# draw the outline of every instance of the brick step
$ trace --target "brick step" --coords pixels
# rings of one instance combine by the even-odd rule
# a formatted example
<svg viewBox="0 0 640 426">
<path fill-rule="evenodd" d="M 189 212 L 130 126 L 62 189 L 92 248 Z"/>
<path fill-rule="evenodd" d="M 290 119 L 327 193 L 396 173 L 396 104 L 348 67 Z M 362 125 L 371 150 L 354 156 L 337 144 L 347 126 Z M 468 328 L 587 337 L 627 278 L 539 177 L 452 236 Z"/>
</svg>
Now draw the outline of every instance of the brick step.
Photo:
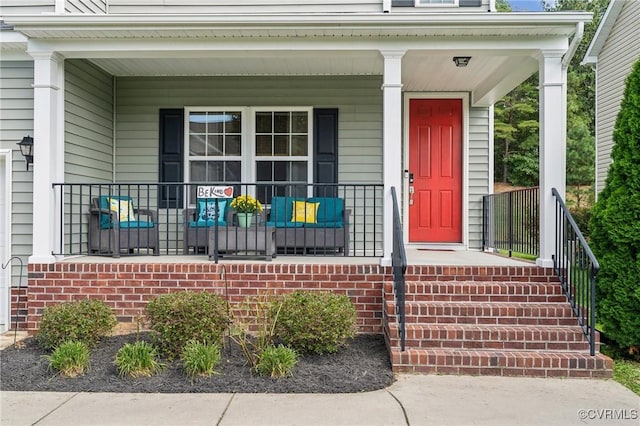
<svg viewBox="0 0 640 426">
<path fill-rule="evenodd" d="M 530 282 L 545 283 L 557 281 L 557 279 L 552 268 L 542 268 L 534 265 L 513 267 L 514 266 L 470 266 L 452 265 L 448 266 L 424 265 L 408 265 L 405 276 L 407 281 L 489 281 L 500 282 L 525 281 Z"/>
<path fill-rule="evenodd" d="M 407 300 L 427 300 L 424 296 L 450 296 L 458 298 L 468 298 L 463 300 L 482 300 L 487 297 L 496 297 L 513 298 L 509 301 L 538 302 L 561 302 L 566 300 L 560 283 L 501 282 L 457 281 L 452 282 L 430 281 L 410 281 L 405 283 L 405 291 Z"/>
<path fill-rule="evenodd" d="M 471 302 L 407 302 L 405 306 L 406 323 L 435 324 L 468 324 L 501 325 L 529 325 L 570 326 L 577 324 L 571 309 L 568 303 L 493 303 Z M 392 319 L 395 315 L 395 304 L 387 305 L 387 312 Z"/>
<path fill-rule="evenodd" d="M 472 325 L 408 324 L 406 328 L 405 346 L 412 348 L 425 348 L 515 350 L 589 351 L 589 345 L 579 326 L 563 326 L 559 327 L 539 326 L 496 326 Z M 390 324 L 390 332 L 389 343 L 391 347 L 399 347 L 400 343 L 397 324 Z"/>
<path fill-rule="evenodd" d="M 581 377 L 608 378 L 612 377 L 612 360 L 600 353 L 592 357 L 588 353 L 574 352 L 473 350 L 443 349 L 409 349 L 403 352 L 398 349 L 392 349 L 391 354 L 394 372 L 482 375 L 550 377 Z"/>
</svg>

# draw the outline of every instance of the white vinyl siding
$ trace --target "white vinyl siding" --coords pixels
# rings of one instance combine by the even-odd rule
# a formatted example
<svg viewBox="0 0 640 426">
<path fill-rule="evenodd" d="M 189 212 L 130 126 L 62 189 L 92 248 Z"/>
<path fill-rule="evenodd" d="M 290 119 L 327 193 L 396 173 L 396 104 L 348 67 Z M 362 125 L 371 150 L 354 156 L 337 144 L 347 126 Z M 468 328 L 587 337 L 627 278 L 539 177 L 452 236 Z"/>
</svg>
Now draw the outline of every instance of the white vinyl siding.
<svg viewBox="0 0 640 426">
<path fill-rule="evenodd" d="M 469 240 L 468 244 L 470 249 L 482 249 L 482 197 L 490 192 L 490 186 L 492 183 L 492 178 L 489 174 L 489 162 L 493 160 L 489 158 L 489 125 L 490 119 L 489 108 L 483 107 L 478 108 L 470 108 L 469 114 L 468 149 L 469 153 L 468 168 L 468 179 L 469 183 L 468 198 L 468 216 Z"/>
<path fill-rule="evenodd" d="M 30 171 L 26 171 L 26 165 L 17 145 L 25 135 L 33 135 L 33 63 L 29 61 L 0 61 L 0 149 L 9 149 L 13 151 L 12 160 L 12 183 L 11 232 L 12 237 L 11 248 L 12 255 L 21 257 L 24 263 L 22 286 L 27 286 L 26 274 L 27 257 L 32 254 L 32 224 L 33 216 L 32 193 L 32 181 L 33 173 L 31 165 Z M 20 272 L 19 265 L 14 262 L 11 271 L 12 277 L 11 286 L 18 286 Z"/>
<path fill-rule="evenodd" d="M 173 14 L 194 13 L 205 14 L 209 13 L 224 14 L 287 13 L 306 13 L 331 12 L 342 13 L 365 12 L 382 12 L 382 0 L 257 0 L 246 1 L 214 0 L 109 0 L 109 13 L 115 14 L 124 13 L 152 13 Z"/>
<path fill-rule="evenodd" d="M 0 5 L 0 16 L 5 16 L 23 14 L 53 13 L 55 8 L 55 0 L 1 0 Z"/>
<path fill-rule="evenodd" d="M 613 130 L 624 92 L 625 81 L 635 61 L 640 58 L 640 1 L 625 1 L 622 9 L 598 57 L 597 70 L 597 148 L 596 169 L 597 193 L 604 188 L 606 178 L 611 161 L 611 151 L 614 144 L 613 139 Z"/>
</svg>

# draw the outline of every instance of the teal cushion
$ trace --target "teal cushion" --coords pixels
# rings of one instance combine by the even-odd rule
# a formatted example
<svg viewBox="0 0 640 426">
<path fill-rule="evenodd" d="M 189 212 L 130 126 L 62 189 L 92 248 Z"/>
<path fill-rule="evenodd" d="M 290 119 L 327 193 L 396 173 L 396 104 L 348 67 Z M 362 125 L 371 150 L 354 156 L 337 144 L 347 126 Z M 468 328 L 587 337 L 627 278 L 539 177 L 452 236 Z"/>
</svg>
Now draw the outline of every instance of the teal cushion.
<svg viewBox="0 0 640 426">
<path fill-rule="evenodd" d="M 275 196 L 271 198 L 271 203 L 270 222 L 276 223 L 291 222 L 293 214 L 293 201 L 305 201 L 304 198 L 285 197 Z"/>
<path fill-rule="evenodd" d="M 303 227 L 304 223 L 302 222 L 280 221 L 279 222 L 269 221 L 270 222 L 266 222 L 266 226 L 270 227 L 281 228 L 299 228 Z"/>
<path fill-rule="evenodd" d="M 212 225 L 216 218 L 215 213 L 215 209 L 216 199 L 206 198 L 198 199 L 197 216 L 197 220 L 200 224 L 199 226 L 206 226 L 210 220 Z M 221 198 L 217 199 L 218 205 L 218 223 L 226 226 L 226 207 L 230 200 L 229 198 Z"/>
<path fill-rule="evenodd" d="M 339 223 L 341 224 L 343 220 L 344 210 L 344 201 L 342 198 L 332 197 L 316 197 L 308 199 L 309 202 L 320 202 L 316 215 L 316 222 L 319 224 L 330 222 L 335 224 Z M 325 225 L 329 227 L 334 225 Z"/>
<path fill-rule="evenodd" d="M 120 228 L 122 229 L 147 228 L 151 228 L 155 227 L 153 222 L 141 221 L 128 221 L 126 222 L 120 222 Z M 112 227 L 109 223 L 106 228 L 110 228 Z"/>
<path fill-rule="evenodd" d="M 108 199 L 112 199 L 128 201 L 133 204 L 133 199 L 129 196 L 104 195 L 99 197 L 99 209 L 109 210 L 110 208 Z M 100 229 L 107 229 L 111 227 L 110 220 L 110 214 L 101 214 L 100 221 Z M 121 221 L 121 228 L 123 223 L 125 223 Z"/>
</svg>

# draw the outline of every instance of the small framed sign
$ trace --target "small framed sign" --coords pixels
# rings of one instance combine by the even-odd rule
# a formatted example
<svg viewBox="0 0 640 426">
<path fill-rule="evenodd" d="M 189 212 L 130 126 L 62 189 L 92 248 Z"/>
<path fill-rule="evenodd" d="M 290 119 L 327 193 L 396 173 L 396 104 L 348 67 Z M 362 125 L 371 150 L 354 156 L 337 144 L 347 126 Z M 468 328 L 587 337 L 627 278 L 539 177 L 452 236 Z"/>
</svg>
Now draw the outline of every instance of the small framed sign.
<svg viewBox="0 0 640 426">
<path fill-rule="evenodd" d="M 206 198 L 210 199 L 215 198 L 232 198 L 234 190 L 232 186 L 198 186 L 197 191 L 196 198 Z"/>
</svg>

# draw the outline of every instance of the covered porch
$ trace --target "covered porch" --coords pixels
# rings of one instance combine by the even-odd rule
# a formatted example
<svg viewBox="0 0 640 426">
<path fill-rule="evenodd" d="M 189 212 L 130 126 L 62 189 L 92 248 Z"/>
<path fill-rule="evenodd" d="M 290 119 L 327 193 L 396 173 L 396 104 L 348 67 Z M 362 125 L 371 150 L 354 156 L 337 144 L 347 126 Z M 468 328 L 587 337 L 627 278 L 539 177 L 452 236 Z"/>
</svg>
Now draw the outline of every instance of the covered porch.
<svg viewBox="0 0 640 426">
<path fill-rule="evenodd" d="M 482 246 L 482 196 L 492 192 L 492 104 L 535 71 L 540 71 L 540 213 L 540 250 L 538 265 L 551 267 L 554 234 L 552 186 L 564 194 L 564 156 L 566 65 L 579 41 L 585 14 L 507 14 L 475 15 L 416 12 L 410 15 L 257 16 L 252 18 L 213 15 L 176 17 L 108 15 L 88 17 L 61 16 L 11 17 L 15 30 L 30 38 L 23 41 L 34 64 L 34 211 L 46 211 L 34 220 L 32 264 L 50 264 L 76 253 L 59 249 L 74 243 L 69 228 L 81 222 L 89 206 L 83 199 L 81 211 L 72 211 L 59 185 L 157 182 L 161 183 L 286 184 L 380 186 L 380 203 L 370 212 L 370 206 L 354 207 L 353 213 L 380 225 L 367 249 L 381 265 L 390 265 L 393 248 L 391 187 L 398 189 L 404 243 L 411 247 L 478 251 Z M 457 180 L 449 198 L 456 201 L 426 208 L 425 191 L 417 186 L 426 165 L 413 162 L 415 143 L 412 104 L 414 100 L 453 100 L 459 110 L 453 141 L 460 152 L 454 161 Z M 192 129 L 196 116 L 241 114 L 238 130 L 220 134 L 225 142 L 210 152 L 211 140 L 205 139 L 203 152 L 194 141 L 205 132 Z M 264 114 L 305 116 L 306 129 L 285 132 L 290 145 L 283 149 L 276 142 L 277 132 L 260 132 L 259 123 Z M 456 219 L 452 238 L 432 238 L 424 219 L 435 213 Z M 168 209 L 157 193 L 144 206 L 162 216 Z M 174 206 L 178 209 L 192 208 L 195 204 L 186 197 Z M 262 145 L 261 136 L 272 136 L 270 148 Z M 292 141 L 303 141 L 297 149 Z"/>
</svg>

